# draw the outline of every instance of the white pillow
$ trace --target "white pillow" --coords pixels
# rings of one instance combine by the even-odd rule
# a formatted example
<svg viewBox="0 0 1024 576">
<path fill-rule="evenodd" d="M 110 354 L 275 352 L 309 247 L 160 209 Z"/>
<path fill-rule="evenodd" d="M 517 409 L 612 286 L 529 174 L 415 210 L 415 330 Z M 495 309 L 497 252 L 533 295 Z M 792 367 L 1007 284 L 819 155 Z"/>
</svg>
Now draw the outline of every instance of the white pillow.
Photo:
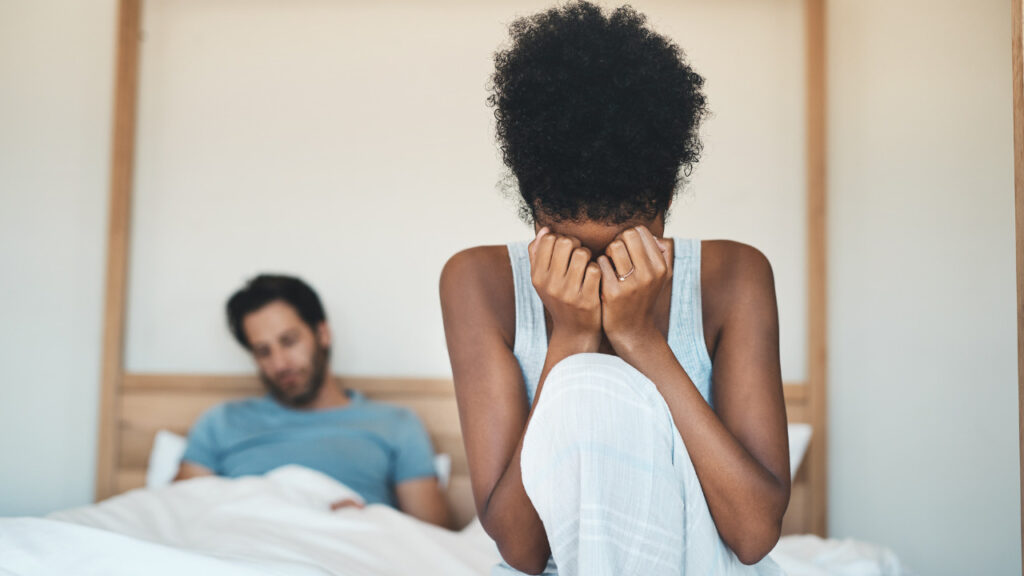
<svg viewBox="0 0 1024 576">
<path fill-rule="evenodd" d="M 146 478 L 146 487 L 151 489 L 169 485 L 173 480 L 177 473 L 187 445 L 186 438 L 167 430 L 159 430 L 156 435 L 150 455 Z M 434 465 L 442 490 L 447 487 L 451 473 L 451 457 L 447 454 L 437 454 L 434 458 Z"/>
<path fill-rule="evenodd" d="M 146 487 L 152 489 L 168 485 L 172 482 L 178 471 L 182 457 L 186 449 L 187 442 L 186 438 L 167 430 L 159 430 L 155 437 L 153 447 L 150 454 L 146 477 Z"/>
<path fill-rule="evenodd" d="M 451 474 L 451 458 L 449 454 L 443 453 L 435 454 L 434 461 L 434 465 L 441 489 L 443 490 L 447 489 Z"/>
<path fill-rule="evenodd" d="M 790 455 L 791 478 L 795 477 L 798 470 L 803 459 L 806 454 L 812 433 L 812 428 L 810 424 L 802 423 L 793 423 L 788 426 L 789 447 Z"/>
</svg>

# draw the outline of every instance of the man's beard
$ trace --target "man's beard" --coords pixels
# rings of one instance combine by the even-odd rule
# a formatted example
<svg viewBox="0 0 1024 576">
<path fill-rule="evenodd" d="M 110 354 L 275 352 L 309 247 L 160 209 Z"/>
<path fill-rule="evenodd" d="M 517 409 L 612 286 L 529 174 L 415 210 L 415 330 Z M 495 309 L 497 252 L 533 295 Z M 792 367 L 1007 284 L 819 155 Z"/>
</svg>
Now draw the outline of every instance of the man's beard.
<svg viewBox="0 0 1024 576">
<path fill-rule="evenodd" d="M 286 392 L 264 372 L 260 371 L 259 376 L 265 388 L 277 401 L 285 405 L 298 408 L 305 407 L 317 398 L 324 384 L 327 367 L 329 363 L 329 356 L 330 348 L 318 346 L 311 362 L 311 372 L 309 378 L 299 393 L 290 395 Z"/>
</svg>

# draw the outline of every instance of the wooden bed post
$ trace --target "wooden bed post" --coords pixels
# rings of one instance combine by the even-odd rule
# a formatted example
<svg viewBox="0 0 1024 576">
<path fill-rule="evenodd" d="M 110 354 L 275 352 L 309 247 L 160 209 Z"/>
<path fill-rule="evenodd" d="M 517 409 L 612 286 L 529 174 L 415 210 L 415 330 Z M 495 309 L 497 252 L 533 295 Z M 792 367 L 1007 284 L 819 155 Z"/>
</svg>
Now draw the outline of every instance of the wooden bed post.
<svg viewBox="0 0 1024 576">
<path fill-rule="evenodd" d="M 114 105 L 106 286 L 96 485 L 95 494 L 97 501 L 143 484 L 147 459 L 156 425 L 184 432 L 198 414 L 194 412 L 225 393 L 259 393 L 250 375 L 223 379 L 222 375 L 151 375 L 126 373 L 124 364 L 125 320 L 127 316 L 127 288 L 137 100 L 142 0 L 119 0 L 116 79 Z M 806 141 L 808 317 L 808 363 L 806 384 L 786 385 L 787 410 L 814 428 L 801 476 L 801 489 L 793 502 L 793 528 L 825 537 L 827 532 L 827 424 L 826 223 L 826 23 L 825 0 L 805 0 Z M 137 392 L 158 390 L 168 393 L 161 398 L 177 401 L 153 409 L 152 398 L 140 403 Z M 208 399 L 194 394 L 201 382 L 203 390 L 213 382 Z M 468 494 L 468 475 L 461 488 Z"/>
<path fill-rule="evenodd" d="M 1020 426 L 1019 431 L 1021 502 L 1022 528 L 1021 543 L 1024 551 L 1024 0 L 1012 0 L 1012 49 L 1014 145 L 1016 256 L 1018 331 L 1017 351 L 1018 355 L 1018 389 Z M 1024 558 L 1022 558 L 1022 572 L 1024 572 Z"/>
<path fill-rule="evenodd" d="M 805 7 L 806 61 L 807 198 L 808 286 L 808 379 L 812 436 L 808 449 L 809 479 L 811 488 L 809 529 L 812 533 L 824 538 L 827 534 L 827 409 L 826 381 L 827 373 L 827 311 L 826 174 L 827 151 L 826 112 L 827 91 L 826 76 L 826 17 L 824 0 L 807 0 Z"/>
<path fill-rule="evenodd" d="M 97 501 L 115 494 L 115 471 L 117 467 L 117 453 L 118 399 L 124 373 L 124 329 L 127 305 L 126 290 L 127 283 L 134 157 L 141 0 L 120 0 L 119 4 L 111 160 L 105 306 L 99 415 L 97 464 L 95 494 Z"/>
</svg>

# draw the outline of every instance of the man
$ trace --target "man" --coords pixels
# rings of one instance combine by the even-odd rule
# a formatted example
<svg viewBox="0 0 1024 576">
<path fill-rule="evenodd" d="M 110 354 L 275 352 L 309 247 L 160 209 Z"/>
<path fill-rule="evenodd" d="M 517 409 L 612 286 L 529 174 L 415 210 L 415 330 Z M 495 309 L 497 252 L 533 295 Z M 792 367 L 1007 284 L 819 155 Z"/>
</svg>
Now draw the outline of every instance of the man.
<svg viewBox="0 0 1024 576">
<path fill-rule="evenodd" d="M 384 503 L 427 522 L 444 526 L 449 518 L 433 467 L 433 453 L 427 433 L 416 416 L 407 409 L 369 401 L 357 391 L 343 389 L 333 381 L 329 368 L 331 335 L 321 303 L 315 292 L 299 278 L 261 274 L 233 295 L 227 303 L 228 324 L 237 341 L 252 354 L 268 396 L 224 403 L 207 411 L 193 426 L 176 480 L 214 474 L 231 477 L 262 474 L 283 465 L 297 464 L 321 471 L 354 489 L 369 503 Z"/>
</svg>

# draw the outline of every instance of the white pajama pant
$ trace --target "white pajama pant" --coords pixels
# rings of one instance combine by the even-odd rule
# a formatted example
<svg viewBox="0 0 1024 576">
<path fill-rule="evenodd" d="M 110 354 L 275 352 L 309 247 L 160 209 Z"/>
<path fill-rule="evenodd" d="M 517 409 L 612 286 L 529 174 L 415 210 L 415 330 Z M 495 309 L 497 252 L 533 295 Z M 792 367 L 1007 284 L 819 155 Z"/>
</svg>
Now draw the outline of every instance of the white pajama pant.
<svg viewBox="0 0 1024 576">
<path fill-rule="evenodd" d="M 558 576 L 783 574 L 772 560 L 766 559 L 753 566 L 744 566 L 720 538 L 691 461 L 665 401 L 651 381 L 619 357 L 601 354 L 578 354 L 556 364 L 547 377 L 524 439 L 521 463 L 524 486 L 545 527 Z"/>
</svg>

